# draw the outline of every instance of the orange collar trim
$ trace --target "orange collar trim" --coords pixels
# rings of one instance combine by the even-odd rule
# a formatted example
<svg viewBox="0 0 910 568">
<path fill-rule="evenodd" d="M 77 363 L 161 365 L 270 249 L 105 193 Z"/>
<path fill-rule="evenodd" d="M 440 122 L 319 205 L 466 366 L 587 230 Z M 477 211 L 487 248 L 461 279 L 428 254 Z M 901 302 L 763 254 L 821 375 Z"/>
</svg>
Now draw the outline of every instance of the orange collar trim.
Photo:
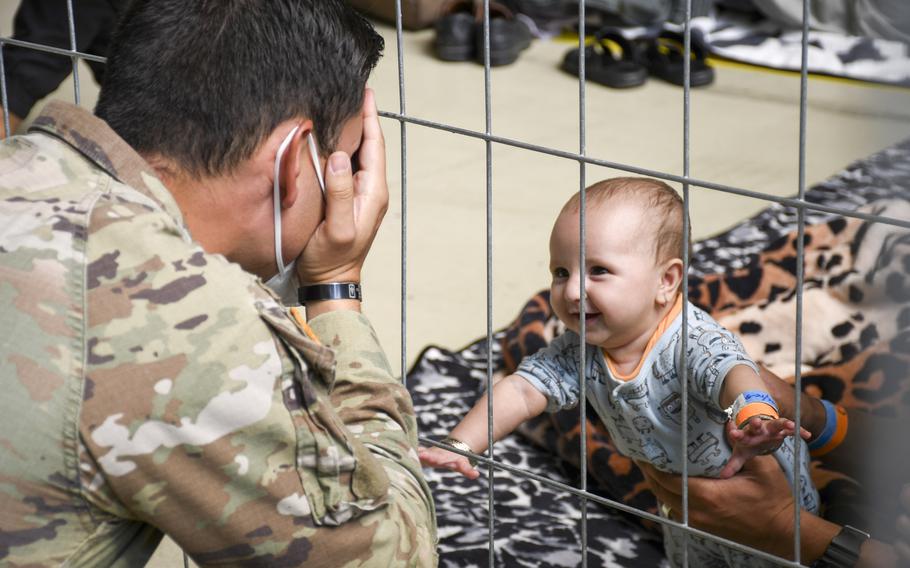
<svg viewBox="0 0 910 568">
<path fill-rule="evenodd" d="M 624 375 L 617 371 L 615 362 L 609 355 L 606 350 L 602 350 L 607 365 L 612 375 L 617 379 L 626 382 L 636 377 L 639 373 L 643 364 L 653 347 L 681 312 L 683 303 L 682 295 L 678 294 L 676 301 L 671 309 L 658 324 L 648 341 L 639 361 L 635 368 L 629 373 Z"/>
</svg>

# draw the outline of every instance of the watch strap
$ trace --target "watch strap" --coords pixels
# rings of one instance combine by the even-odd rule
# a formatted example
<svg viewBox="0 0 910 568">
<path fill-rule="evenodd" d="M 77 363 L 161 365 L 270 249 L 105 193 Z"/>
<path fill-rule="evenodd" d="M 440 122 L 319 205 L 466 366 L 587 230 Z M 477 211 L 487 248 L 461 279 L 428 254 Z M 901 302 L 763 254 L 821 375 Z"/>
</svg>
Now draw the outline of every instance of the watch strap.
<svg viewBox="0 0 910 568">
<path fill-rule="evenodd" d="M 813 564 L 813 568 L 854 568 L 858 561 L 862 544 L 870 538 L 869 534 L 845 524 L 842 529 L 832 540 L 821 557 Z"/>
<path fill-rule="evenodd" d="M 326 300 L 353 300 L 362 301 L 361 287 L 359 283 L 353 282 L 340 282 L 338 283 L 330 283 L 309 285 L 298 288 L 298 299 L 300 303 L 305 305 L 310 302 Z"/>
</svg>

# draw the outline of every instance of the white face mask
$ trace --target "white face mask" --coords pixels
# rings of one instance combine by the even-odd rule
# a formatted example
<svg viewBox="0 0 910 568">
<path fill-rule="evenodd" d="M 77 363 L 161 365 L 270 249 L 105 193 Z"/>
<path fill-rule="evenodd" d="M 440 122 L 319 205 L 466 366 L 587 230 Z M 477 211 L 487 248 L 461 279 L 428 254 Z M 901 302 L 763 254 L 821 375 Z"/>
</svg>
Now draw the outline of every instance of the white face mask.
<svg viewBox="0 0 910 568">
<path fill-rule="evenodd" d="M 275 255 L 278 273 L 267 281 L 266 285 L 279 295 L 285 305 L 294 305 L 298 304 L 297 291 L 298 283 L 295 270 L 296 258 L 286 266 L 283 261 L 279 177 L 281 159 L 295 133 L 299 127 L 294 127 L 282 142 L 277 150 L 274 165 L 273 199 L 274 213 L 274 235 Z M 307 136 L 309 152 L 321 191 L 325 196 L 325 184 L 314 137 L 311 132 Z"/>
</svg>

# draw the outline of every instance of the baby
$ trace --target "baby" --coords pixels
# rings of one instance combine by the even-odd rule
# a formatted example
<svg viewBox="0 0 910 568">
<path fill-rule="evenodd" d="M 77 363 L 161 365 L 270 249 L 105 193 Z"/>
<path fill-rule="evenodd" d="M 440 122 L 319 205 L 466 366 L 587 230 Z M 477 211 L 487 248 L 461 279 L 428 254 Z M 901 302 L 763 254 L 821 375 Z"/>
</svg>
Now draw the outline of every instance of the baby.
<svg viewBox="0 0 910 568">
<path fill-rule="evenodd" d="M 753 456 L 773 452 L 788 478 L 792 480 L 795 443 L 805 444 L 795 435 L 795 423 L 779 415 L 776 403 L 765 390 L 757 368 L 736 337 L 699 308 L 688 304 L 686 370 L 682 369 L 682 297 L 683 203 L 675 191 L 661 181 L 645 178 L 616 178 L 598 182 L 586 190 L 586 266 L 579 267 L 580 194 L 573 195 L 560 212 L 550 237 L 551 305 L 568 330 L 537 353 L 524 359 L 515 373 L 497 382 L 493 389 L 493 439 L 498 440 L 535 415 L 575 406 L 579 399 L 580 325 L 584 321 L 586 339 L 584 377 L 587 398 L 608 430 L 617 450 L 633 459 L 647 462 L 662 470 L 680 474 L 686 458 L 691 476 L 731 477 Z M 488 443 L 487 399 L 485 394 L 443 442 L 462 451 L 485 452 Z M 689 538 L 689 565 L 698 565 L 761 566 L 747 555 L 692 534 Z M 480 475 L 466 457 L 435 447 L 419 452 L 423 465 L 453 469 L 472 479 Z M 819 499 L 809 477 L 809 455 L 804 445 L 799 470 L 802 508 L 817 513 Z M 682 564 L 682 533 L 664 527 L 665 545 L 671 564 Z M 688 380 L 688 416 L 682 416 L 682 380 Z M 681 429 L 684 423 L 688 432 L 686 452 L 681 450 Z M 586 311 L 581 314 L 580 283 L 584 281 Z M 736 425 L 725 435 L 727 421 Z"/>
</svg>

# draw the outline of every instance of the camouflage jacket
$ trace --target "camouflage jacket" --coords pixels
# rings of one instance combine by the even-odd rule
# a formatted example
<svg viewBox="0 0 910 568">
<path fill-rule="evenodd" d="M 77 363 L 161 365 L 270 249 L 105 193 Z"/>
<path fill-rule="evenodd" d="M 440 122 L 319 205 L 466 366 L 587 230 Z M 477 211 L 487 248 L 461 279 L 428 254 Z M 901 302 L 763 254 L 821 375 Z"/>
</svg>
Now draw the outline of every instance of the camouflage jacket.
<svg viewBox="0 0 910 568">
<path fill-rule="evenodd" d="M 423 566 L 435 564 L 435 529 L 432 501 L 416 456 L 416 425 L 410 397 L 393 375 L 372 328 L 361 314 L 335 311 L 303 324 L 255 277 L 220 256 L 208 254 L 190 238 L 175 201 L 144 160 L 99 119 L 72 105 L 52 102 L 27 134 L 0 144 L 0 379 L 0 565 L 134 566 L 143 564 L 166 532 L 200 564 L 275 566 Z"/>
</svg>

